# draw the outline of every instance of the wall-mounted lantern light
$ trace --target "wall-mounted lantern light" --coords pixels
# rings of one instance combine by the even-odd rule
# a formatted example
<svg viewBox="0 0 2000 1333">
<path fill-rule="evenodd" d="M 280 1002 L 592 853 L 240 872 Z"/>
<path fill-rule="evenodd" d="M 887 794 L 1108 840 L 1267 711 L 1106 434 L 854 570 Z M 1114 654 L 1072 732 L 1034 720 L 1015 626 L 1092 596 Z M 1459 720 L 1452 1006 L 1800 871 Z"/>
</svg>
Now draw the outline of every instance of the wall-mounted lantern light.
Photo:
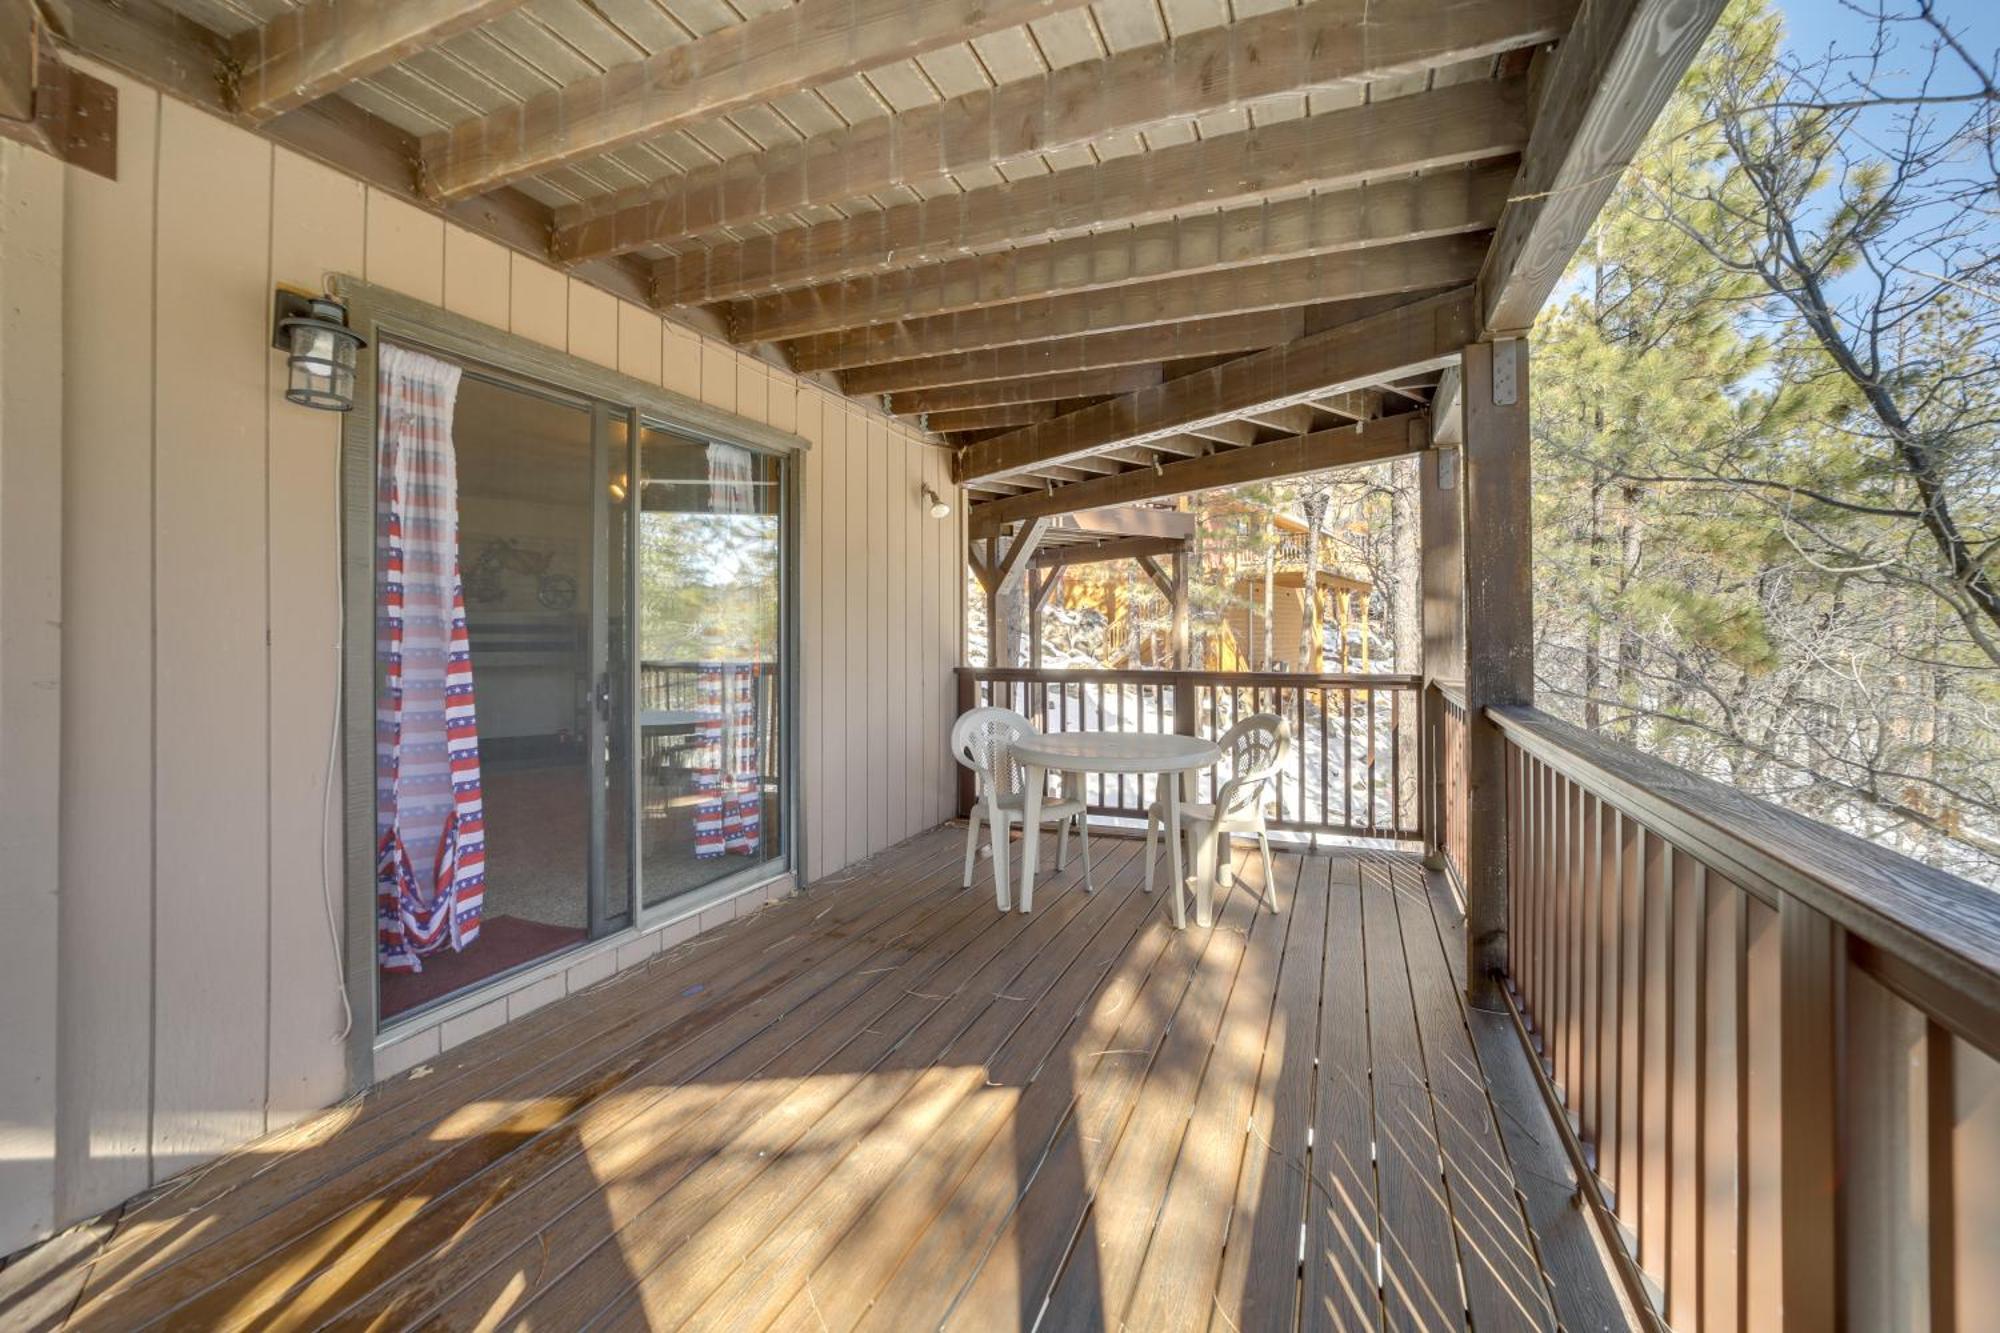
<svg viewBox="0 0 2000 1333">
<path fill-rule="evenodd" d="M 279 287 L 275 295 L 273 347 L 286 352 L 290 376 L 285 396 L 288 401 L 312 408 L 345 412 L 353 408 L 357 351 L 367 343 L 348 327 L 345 304 L 330 295 L 314 296 Z"/>
<path fill-rule="evenodd" d="M 950 503 L 943 499 L 927 482 L 921 488 L 922 493 L 929 502 L 929 513 L 932 518 L 941 520 L 949 517 L 953 511 Z"/>
</svg>

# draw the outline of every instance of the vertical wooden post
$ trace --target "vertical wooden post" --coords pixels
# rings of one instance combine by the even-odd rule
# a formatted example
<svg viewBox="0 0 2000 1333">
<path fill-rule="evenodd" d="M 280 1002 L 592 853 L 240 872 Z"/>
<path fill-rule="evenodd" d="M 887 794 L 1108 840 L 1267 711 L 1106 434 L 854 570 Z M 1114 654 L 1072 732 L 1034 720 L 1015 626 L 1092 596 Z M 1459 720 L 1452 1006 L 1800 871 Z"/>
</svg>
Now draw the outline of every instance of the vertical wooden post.
<svg viewBox="0 0 2000 1333">
<path fill-rule="evenodd" d="M 992 612 L 989 634 L 995 646 L 989 651 L 990 665 L 1013 668 L 1019 665 L 1014 629 L 1022 612 L 1022 592 L 1032 559 L 1051 520 L 1040 518 L 1023 523 L 1001 551 L 1002 539 L 996 532 L 989 548 L 989 566 L 994 581 L 989 595 Z"/>
<path fill-rule="evenodd" d="M 975 776 L 972 769 L 956 762 L 956 805 L 958 818 L 970 817 L 975 797 Z M 979 706 L 977 678 L 969 667 L 959 667 L 956 672 L 957 686 L 957 710 L 955 716 L 959 716 Z"/>
<path fill-rule="evenodd" d="M 1486 715 L 1488 707 L 1532 703 L 1533 683 L 1528 347 L 1523 338 L 1468 345 L 1462 359 L 1463 463 L 1460 480 L 1460 575 L 1463 594 L 1464 690 L 1467 713 L 1465 883 L 1467 926 L 1467 1001 L 1475 1007 L 1498 1009 L 1502 1003 L 1495 978 L 1507 965 L 1506 745 L 1499 730 Z"/>
<path fill-rule="evenodd" d="M 986 666 L 997 666 L 995 622 L 996 602 L 994 597 L 998 539 L 997 535 L 969 535 L 967 543 L 967 560 L 981 588 L 984 598 L 985 621 L 988 637 Z"/>
<path fill-rule="evenodd" d="M 1307 660 L 1300 668 L 1315 674 L 1324 673 L 1324 632 L 1321 590 L 1316 582 L 1305 589 L 1305 604 L 1304 611 L 1309 627 L 1310 648 Z"/>
<path fill-rule="evenodd" d="M 1172 610 L 1173 668 L 1182 671 L 1191 670 L 1190 560 L 1185 541 L 1172 557 L 1172 579 L 1173 585 Z"/>
<path fill-rule="evenodd" d="M 1029 575 L 1029 666 L 1038 670 L 1042 664 L 1042 636 L 1044 607 L 1061 579 L 1062 566 L 1056 565 L 1038 573 L 1031 569 Z"/>
<path fill-rule="evenodd" d="M 1028 573 L 1028 667 L 1038 670 L 1042 664 L 1042 614 L 1045 591 L 1053 577 L 1053 572 L 1038 572 L 1032 569 Z"/>
<path fill-rule="evenodd" d="M 1459 449 L 1441 447 L 1422 454 L 1419 465 L 1422 654 L 1421 668 L 1426 684 L 1420 703 L 1420 726 L 1426 738 L 1425 752 L 1430 762 L 1423 775 L 1423 837 L 1433 869 L 1441 865 L 1446 803 L 1443 734 L 1443 697 L 1434 685 L 1439 682 L 1459 684 L 1463 673 L 1463 630 L 1460 580 Z M 1344 671 L 1347 613 L 1343 601 L 1342 623 Z"/>
</svg>

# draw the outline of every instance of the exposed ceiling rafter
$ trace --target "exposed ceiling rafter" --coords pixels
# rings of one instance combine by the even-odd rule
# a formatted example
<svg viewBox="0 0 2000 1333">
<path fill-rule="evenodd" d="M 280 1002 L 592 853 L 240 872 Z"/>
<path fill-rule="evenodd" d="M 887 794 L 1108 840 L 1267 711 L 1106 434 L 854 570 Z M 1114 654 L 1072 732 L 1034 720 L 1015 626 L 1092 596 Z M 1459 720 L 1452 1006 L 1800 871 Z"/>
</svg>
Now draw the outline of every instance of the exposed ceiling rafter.
<svg viewBox="0 0 2000 1333">
<path fill-rule="evenodd" d="M 956 457 L 955 476 L 961 480 L 1032 470 L 1113 445 L 1145 444 L 1152 439 L 1239 418 L 1248 412 L 1316 399 L 1344 389 L 1366 386 L 1388 376 L 1450 364 L 1475 335 L 1474 293 L 1468 287 L 1359 319 L 1297 341 L 1255 353 L 966 448 Z"/>
<path fill-rule="evenodd" d="M 427 188 L 441 201 L 462 199 L 715 117 L 1079 7 L 1085 0 L 801 0 L 793 5 L 751 17 L 690 41 L 532 98 L 516 106 L 463 122 L 423 142 Z"/>
<path fill-rule="evenodd" d="M 687 252 L 656 265 L 656 299 L 664 306 L 704 305 L 787 288 L 826 283 L 893 267 L 943 262 L 976 250 L 1033 243 L 1109 224 L 1153 220 L 1186 208 L 1218 208 L 1295 190 L 1344 188 L 1377 177 L 1439 169 L 1518 153 L 1528 139 L 1525 81 L 1514 78 L 1469 83 L 1158 149 L 1102 162 Z"/>
<path fill-rule="evenodd" d="M 739 157 L 560 211 L 555 241 L 557 257 L 574 261 L 753 223 L 779 213 L 839 204 L 906 185 L 922 184 L 1020 155 L 1060 151 L 1115 133 L 1134 132 L 1271 96 L 1407 74 L 1555 39 L 1568 26 L 1573 0 L 1514 0 L 1507 4 L 1466 5 L 1460 0 L 1402 0 L 1396 5 L 1361 9 L 1346 3 L 1316 3 L 1262 15 L 924 106 L 753 155 Z"/>
<path fill-rule="evenodd" d="M 1487 247 L 1483 236 L 1451 236 L 1184 277 L 1169 278 L 1105 290 L 1064 294 L 801 340 L 790 345 L 795 365 L 802 370 L 826 370 L 1061 338 L 1108 333 L 1331 302 L 1357 301 L 1470 284 L 1477 276 Z"/>
</svg>

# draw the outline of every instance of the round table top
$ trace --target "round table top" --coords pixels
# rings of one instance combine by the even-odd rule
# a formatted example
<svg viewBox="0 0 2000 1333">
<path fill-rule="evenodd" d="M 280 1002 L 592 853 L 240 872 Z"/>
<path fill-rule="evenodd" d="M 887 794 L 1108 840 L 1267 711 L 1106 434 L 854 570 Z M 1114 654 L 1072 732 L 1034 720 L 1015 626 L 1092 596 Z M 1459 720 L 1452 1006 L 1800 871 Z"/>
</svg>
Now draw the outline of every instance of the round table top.
<svg viewBox="0 0 2000 1333">
<path fill-rule="evenodd" d="M 1081 731 L 1038 735 L 1014 742 L 1013 753 L 1018 762 L 1039 767 L 1088 772 L 1158 772 L 1200 768 L 1219 762 L 1221 753 L 1216 743 L 1194 737 L 1165 733 Z"/>
</svg>

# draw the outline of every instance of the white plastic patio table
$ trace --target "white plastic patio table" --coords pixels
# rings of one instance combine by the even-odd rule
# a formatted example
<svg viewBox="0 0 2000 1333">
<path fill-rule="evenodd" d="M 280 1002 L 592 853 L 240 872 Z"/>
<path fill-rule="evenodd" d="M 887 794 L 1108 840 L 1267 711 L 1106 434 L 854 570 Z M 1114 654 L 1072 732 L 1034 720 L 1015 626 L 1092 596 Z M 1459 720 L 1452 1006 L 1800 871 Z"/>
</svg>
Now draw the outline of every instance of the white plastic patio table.
<svg viewBox="0 0 2000 1333">
<path fill-rule="evenodd" d="M 1187 775 L 1220 762 L 1220 750 L 1213 742 L 1179 734 L 1081 731 L 1037 735 L 1014 743 L 1013 756 L 1025 770 L 1025 804 L 1023 828 L 1029 835 L 1023 840 L 1019 902 L 1022 913 L 1031 912 L 1039 846 L 1040 812 L 1048 769 L 1069 773 L 1157 773 L 1170 831 L 1178 828 L 1178 809 L 1185 796 L 1181 786 Z M 1184 883 L 1180 839 L 1169 835 L 1170 886 Z M 1197 893 L 1197 925 L 1210 926 L 1209 895 Z M 1174 898 L 1176 925 L 1182 925 L 1179 892 Z"/>
</svg>

